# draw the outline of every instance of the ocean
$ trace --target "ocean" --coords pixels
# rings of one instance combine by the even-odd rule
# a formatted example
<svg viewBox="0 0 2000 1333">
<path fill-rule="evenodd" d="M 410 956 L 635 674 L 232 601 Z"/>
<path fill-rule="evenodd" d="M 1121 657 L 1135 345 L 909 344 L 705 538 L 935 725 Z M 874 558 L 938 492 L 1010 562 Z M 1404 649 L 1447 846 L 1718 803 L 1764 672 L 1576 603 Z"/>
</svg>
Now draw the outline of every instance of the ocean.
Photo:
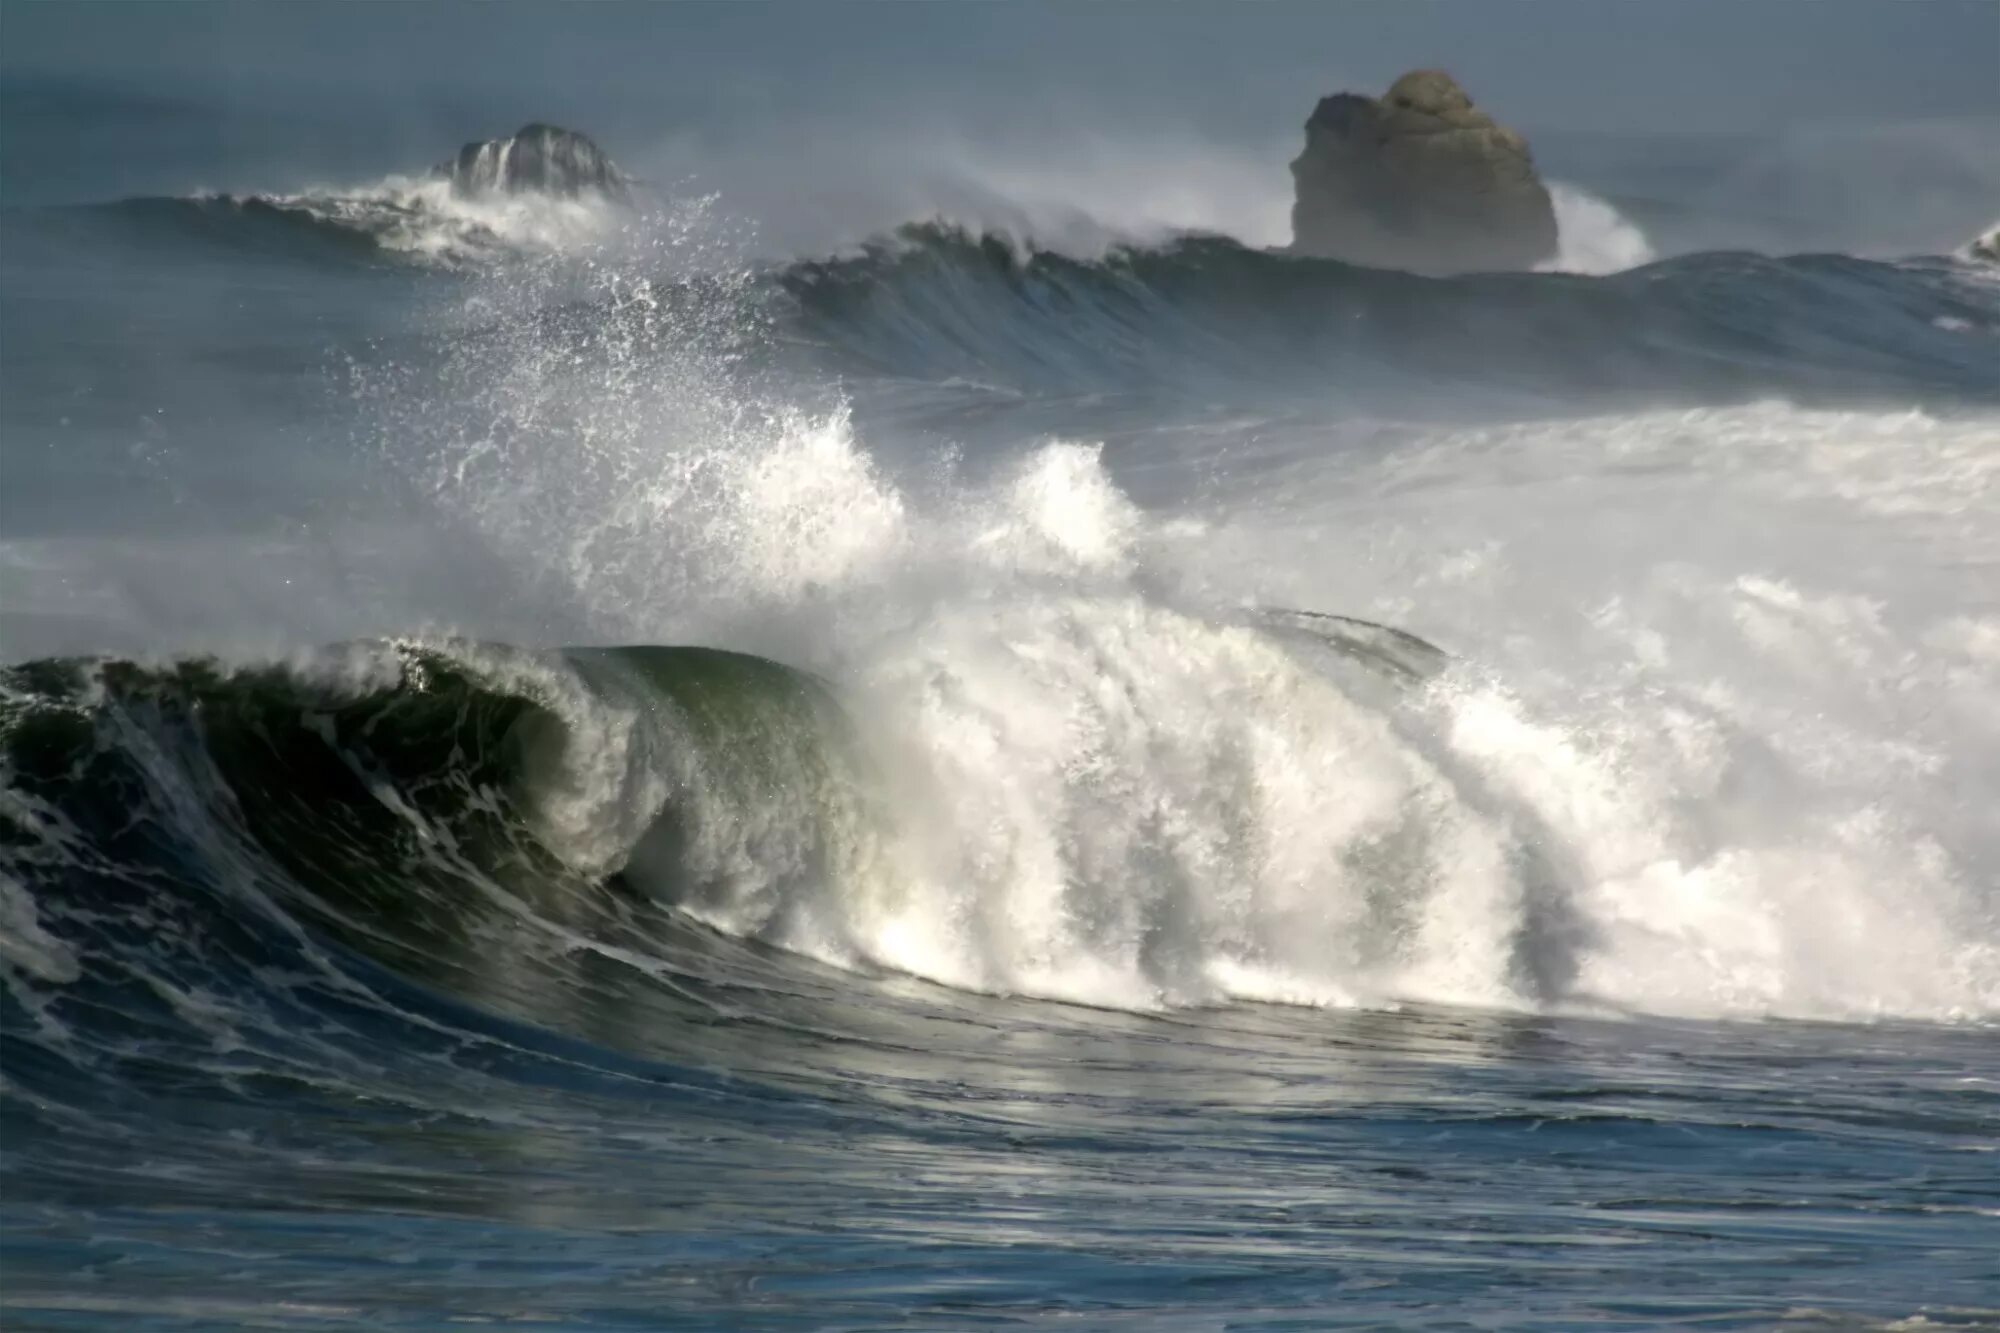
<svg viewBox="0 0 2000 1333">
<path fill-rule="evenodd" d="M 1556 183 L 1564 253 L 1549 271 L 1424 278 L 1287 255 L 1218 208 L 1143 228 L 1082 210 L 931 208 L 805 245 L 696 179 L 643 179 L 632 198 L 462 197 L 412 163 L 344 154 L 206 183 L 164 152 L 181 105 L 43 90 L 15 94 L 0 269 L 0 1306 L 8 1330 L 326 1329 L 1926 1329 L 2000 1326 L 2000 273 L 1958 246 L 1791 247 L 1709 215 L 1594 178 Z"/>
</svg>

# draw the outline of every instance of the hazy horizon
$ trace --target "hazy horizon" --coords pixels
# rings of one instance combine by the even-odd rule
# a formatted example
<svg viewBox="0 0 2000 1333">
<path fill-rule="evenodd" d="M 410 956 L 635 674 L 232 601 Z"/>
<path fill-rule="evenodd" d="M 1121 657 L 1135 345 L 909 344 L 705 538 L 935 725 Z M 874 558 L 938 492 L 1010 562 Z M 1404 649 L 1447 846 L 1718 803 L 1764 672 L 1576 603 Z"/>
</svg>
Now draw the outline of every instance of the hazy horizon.
<svg viewBox="0 0 2000 1333">
<path fill-rule="evenodd" d="M 821 106 L 878 107 L 917 92 L 935 99 L 926 114 L 1031 94 L 1057 97 L 1055 105 L 1009 107 L 1023 120 L 1071 106 L 1174 113 L 1214 133 L 1259 133 L 1303 119 L 1314 96 L 1342 88 L 1378 89 L 1408 67 L 1446 66 L 1500 115 L 1530 130 L 1590 126 L 1607 132 L 1763 132 L 1826 119 L 1906 119 L 2000 115 L 2000 5 L 1977 0 L 1910 4 L 1712 0 L 1657 6 L 1554 0 L 1505 7 L 1453 0 L 1408 4 L 1114 6 L 786 4 L 593 5 L 581 11 L 512 4 L 394 6 L 82 3 L 17 0 L 8 6 L 0 75 L 81 76 L 158 90 L 190 82 L 221 102 L 281 87 L 294 98 L 367 89 L 413 108 L 508 100 L 555 102 L 545 113 L 582 119 L 624 111 L 783 115 Z"/>
</svg>

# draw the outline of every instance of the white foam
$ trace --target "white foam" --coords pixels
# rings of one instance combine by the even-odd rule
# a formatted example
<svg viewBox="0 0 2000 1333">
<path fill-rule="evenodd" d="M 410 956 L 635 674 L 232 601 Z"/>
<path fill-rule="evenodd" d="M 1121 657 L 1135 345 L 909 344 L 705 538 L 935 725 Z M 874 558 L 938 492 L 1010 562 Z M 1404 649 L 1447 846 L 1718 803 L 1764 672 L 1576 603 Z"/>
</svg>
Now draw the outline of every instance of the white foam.
<svg viewBox="0 0 2000 1333">
<path fill-rule="evenodd" d="M 1995 422 L 1899 412 L 1807 412 L 1781 404 L 1471 428 L 1314 426 L 1282 465 L 1160 517 L 1131 502 L 1090 442 L 1049 441 L 985 472 L 889 470 L 842 411 L 759 410 L 684 342 L 549 347 L 526 325 L 521 346 L 469 348 L 453 379 L 496 425 L 475 436 L 398 417 L 396 435 L 500 550 L 559 583 L 608 639 L 717 643 L 811 666 L 839 684 L 866 737 L 877 793 L 830 810 L 805 786 L 765 793 L 754 816 L 717 804 L 693 844 L 706 885 L 691 908 L 714 925 L 842 962 L 868 961 L 959 985 L 1133 1008 L 1244 998 L 1339 1005 L 1429 1001 L 1706 1014 L 1962 1018 L 2000 1014 L 2000 815 L 1965 793 L 2000 790 L 2000 656 L 1986 576 L 2000 556 L 2000 478 L 1990 461 Z M 1403 619 L 1462 657 L 1430 687 L 1402 693 L 1243 619 L 1245 600 Z M 831 819 L 832 852 L 816 863 L 794 826 Z"/>
<path fill-rule="evenodd" d="M 1561 182 L 1548 183 L 1557 222 L 1559 245 L 1557 258 L 1537 267 L 1544 271 L 1600 275 L 1624 271 L 1653 261 L 1658 256 L 1643 231 L 1605 200 L 1577 186 Z"/>
<path fill-rule="evenodd" d="M 305 214 L 321 222 L 347 228 L 370 237 L 386 251 L 429 262 L 457 265 L 517 257 L 566 253 L 605 245 L 630 221 L 623 211 L 606 199 L 587 194 L 567 198 L 531 192 L 469 195 L 455 191 L 448 178 L 394 176 L 356 187 L 314 187 L 290 194 L 237 197 L 236 202 L 255 201 Z"/>
<path fill-rule="evenodd" d="M 17 971 L 45 985 L 73 982 L 82 972 L 73 950 L 44 928 L 30 892 L 12 875 L 0 871 L 0 976 L 19 999 L 21 992 L 14 987 L 12 973 Z M 11 806 L 23 799 L 10 786 L 6 788 L 6 803 Z M 22 812 L 9 808 L 8 814 L 17 816 Z"/>
<path fill-rule="evenodd" d="M 1984 266 L 1988 269 L 2000 268 L 2000 221 L 1996 221 L 1958 250 L 1958 257 L 1968 263 Z"/>
</svg>

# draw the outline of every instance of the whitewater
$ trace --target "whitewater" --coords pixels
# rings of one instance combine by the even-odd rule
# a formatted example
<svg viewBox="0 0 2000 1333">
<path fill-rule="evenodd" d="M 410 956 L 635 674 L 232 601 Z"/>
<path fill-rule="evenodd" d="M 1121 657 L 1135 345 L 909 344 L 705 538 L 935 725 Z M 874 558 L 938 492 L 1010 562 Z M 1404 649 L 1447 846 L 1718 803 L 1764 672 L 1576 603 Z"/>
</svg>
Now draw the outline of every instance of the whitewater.
<svg viewBox="0 0 2000 1333">
<path fill-rule="evenodd" d="M 2000 1314 L 1993 1262 L 2000 1058 L 2000 285 L 1982 254 L 1672 250 L 1597 191 L 1556 184 L 1562 251 L 1543 271 L 1429 279 L 1283 254 L 1282 214 L 1216 161 L 1217 189 L 1153 196 L 997 167 L 938 206 L 787 253 L 702 180 L 649 180 L 629 198 L 468 195 L 441 176 L 6 208 L 0 257 L 9 489 L 0 530 L 0 1171 L 7 1320 L 22 1327 L 973 1327 L 1990 1327 Z"/>
</svg>

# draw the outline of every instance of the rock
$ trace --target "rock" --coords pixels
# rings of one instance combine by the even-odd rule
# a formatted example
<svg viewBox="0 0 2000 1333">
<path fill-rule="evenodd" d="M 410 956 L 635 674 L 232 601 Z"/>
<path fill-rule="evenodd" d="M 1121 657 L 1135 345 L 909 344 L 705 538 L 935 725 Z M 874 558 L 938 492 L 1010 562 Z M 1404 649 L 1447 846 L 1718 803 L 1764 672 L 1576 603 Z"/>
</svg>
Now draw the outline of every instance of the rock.
<svg viewBox="0 0 2000 1333">
<path fill-rule="evenodd" d="M 1525 140 L 1478 109 L 1451 76 L 1440 71 L 1416 71 L 1400 77 L 1381 100 L 1345 92 L 1322 99 L 1306 124 L 1306 148 L 1290 165 L 1296 187 L 1293 252 L 1428 274 L 1528 268 L 1556 256 L 1557 228 L 1550 195 L 1535 171 Z"/>
<path fill-rule="evenodd" d="M 593 142 L 581 134 L 547 124 L 531 123 L 506 139 L 466 143 L 454 159 L 436 167 L 435 174 L 450 179 L 455 193 L 470 196 L 498 193 L 537 193 L 567 198 L 593 193 L 621 202 L 629 202 L 628 179 Z"/>
</svg>

